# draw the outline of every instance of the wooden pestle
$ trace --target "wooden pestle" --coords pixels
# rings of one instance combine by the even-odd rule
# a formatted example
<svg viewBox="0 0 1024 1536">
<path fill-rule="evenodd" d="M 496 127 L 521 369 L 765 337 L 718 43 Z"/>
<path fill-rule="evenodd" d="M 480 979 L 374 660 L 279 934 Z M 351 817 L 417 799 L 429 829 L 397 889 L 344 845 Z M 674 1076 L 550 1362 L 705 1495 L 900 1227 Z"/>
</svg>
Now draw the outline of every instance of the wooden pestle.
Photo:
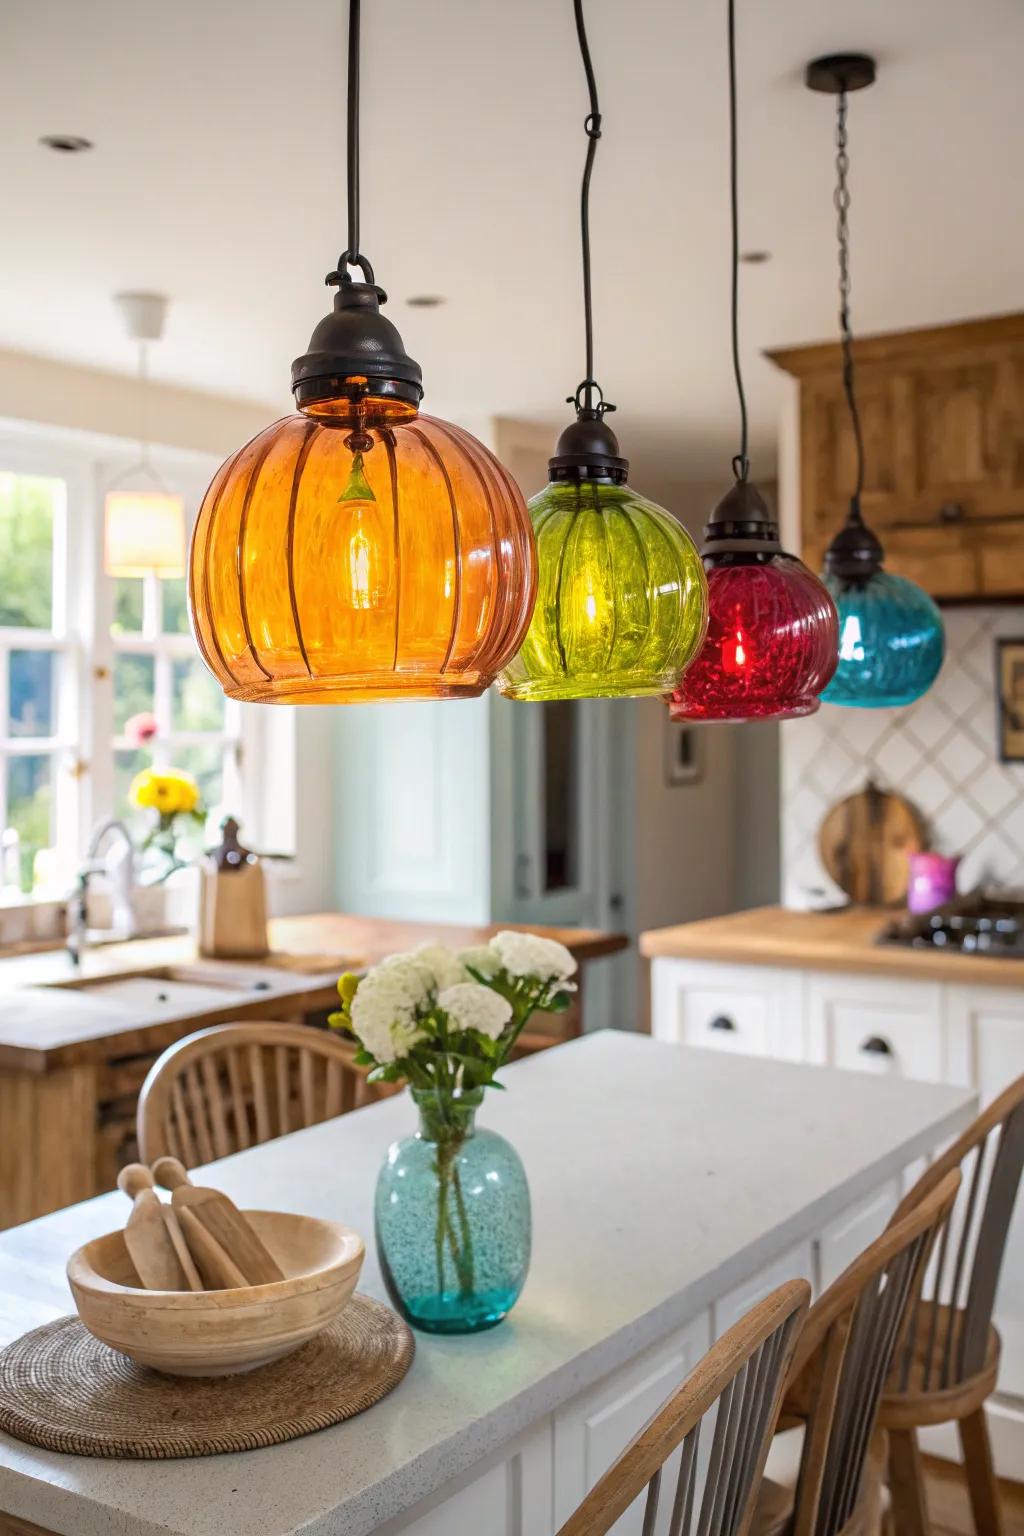
<svg viewBox="0 0 1024 1536">
<path fill-rule="evenodd" d="M 145 1164 L 128 1164 L 118 1173 L 117 1187 L 134 1202 L 125 1229 L 125 1244 L 144 1288 L 158 1290 L 203 1290 L 203 1284 L 181 1232 L 175 1211 L 160 1200 L 155 1190 L 153 1176 Z"/>
<path fill-rule="evenodd" d="M 255 1285 L 283 1280 L 285 1276 L 276 1261 L 245 1217 L 228 1197 L 215 1189 L 193 1185 L 183 1164 L 176 1158 L 165 1156 L 156 1160 L 152 1166 L 153 1177 L 163 1187 L 172 1191 L 172 1207 L 179 1216 L 191 1249 L 202 1271 L 204 1264 L 197 1249 L 192 1223 L 186 1223 L 186 1214 L 195 1218 L 219 1246 L 241 1278 L 234 1283 Z"/>
</svg>

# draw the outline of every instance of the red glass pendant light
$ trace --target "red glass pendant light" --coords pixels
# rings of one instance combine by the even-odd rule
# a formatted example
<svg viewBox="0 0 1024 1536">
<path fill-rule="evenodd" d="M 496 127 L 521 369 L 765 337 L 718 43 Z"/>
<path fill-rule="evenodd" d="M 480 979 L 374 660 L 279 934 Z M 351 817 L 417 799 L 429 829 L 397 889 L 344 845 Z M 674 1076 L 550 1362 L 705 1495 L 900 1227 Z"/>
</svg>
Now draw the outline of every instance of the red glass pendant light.
<svg viewBox="0 0 1024 1536">
<path fill-rule="evenodd" d="M 735 483 L 714 509 L 705 530 L 701 551 L 708 580 L 709 620 L 706 641 L 669 699 L 673 720 L 737 721 L 799 717 L 817 711 L 820 695 L 835 671 L 838 655 L 838 623 L 835 605 L 824 585 L 797 558 L 783 551 L 776 523 L 757 487 L 749 479 L 747 411 L 739 357 L 738 322 L 739 246 L 737 180 L 736 79 L 734 0 L 728 0 L 731 207 L 732 215 L 732 354 L 740 411 L 741 447 L 733 462 Z"/>
<path fill-rule="evenodd" d="M 708 578 L 709 626 L 704 645 L 670 698 L 672 719 L 722 721 L 792 718 L 816 712 L 820 695 L 835 671 L 838 651 L 838 630 L 835 606 L 823 585 L 799 560 L 783 551 L 774 522 L 757 488 L 746 479 L 738 479 L 709 519 L 701 549 Z"/>
</svg>

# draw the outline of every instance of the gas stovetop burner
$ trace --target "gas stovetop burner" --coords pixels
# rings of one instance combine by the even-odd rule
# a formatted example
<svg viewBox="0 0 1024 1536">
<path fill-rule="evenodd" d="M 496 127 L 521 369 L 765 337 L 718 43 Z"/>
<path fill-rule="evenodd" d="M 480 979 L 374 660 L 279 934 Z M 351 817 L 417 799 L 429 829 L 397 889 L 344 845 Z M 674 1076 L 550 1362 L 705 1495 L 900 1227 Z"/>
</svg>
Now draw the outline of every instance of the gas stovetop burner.
<svg viewBox="0 0 1024 1536">
<path fill-rule="evenodd" d="M 1024 900 L 992 894 L 976 894 L 955 901 L 929 914 L 917 915 L 909 914 L 888 926 L 879 937 L 880 943 L 966 954 L 987 954 L 1008 958 L 1024 958 Z"/>
</svg>

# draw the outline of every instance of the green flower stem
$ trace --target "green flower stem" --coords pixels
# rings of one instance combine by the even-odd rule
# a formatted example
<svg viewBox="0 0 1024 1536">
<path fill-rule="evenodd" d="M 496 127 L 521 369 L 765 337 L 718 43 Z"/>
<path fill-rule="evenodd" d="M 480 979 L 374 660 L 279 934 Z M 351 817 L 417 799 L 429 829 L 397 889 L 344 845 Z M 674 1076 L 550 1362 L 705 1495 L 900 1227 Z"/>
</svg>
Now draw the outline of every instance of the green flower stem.
<svg viewBox="0 0 1024 1536">
<path fill-rule="evenodd" d="M 445 1292 L 445 1254 L 447 1249 L 460 1292 L 465 1296 L 474 1290 L 475 1266 L 471 1229 L 462 1190 L 457 1161 L 466 1140 L 473 1132 L 473 1118 L 483 1096 L 483 1090 L 461 1095 L 443 1091 L 438 1078 L 429 1090 L 413 1089 L 413 1097 L 420 1110 L 421 1122 L 420 1134 L 436 1146 L 437 1208 L 435 1227 L 435 1261 L 439 1295 Z M 451 1211 L 454 1202 L 455 1220 Z"/>
</svg>

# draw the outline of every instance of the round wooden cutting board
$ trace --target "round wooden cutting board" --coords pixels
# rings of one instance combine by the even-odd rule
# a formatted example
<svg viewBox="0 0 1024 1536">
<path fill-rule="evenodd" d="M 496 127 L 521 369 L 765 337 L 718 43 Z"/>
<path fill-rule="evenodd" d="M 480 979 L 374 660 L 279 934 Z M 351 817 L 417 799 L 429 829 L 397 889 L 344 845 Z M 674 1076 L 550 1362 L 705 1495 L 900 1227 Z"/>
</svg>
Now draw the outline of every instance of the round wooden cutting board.
<svg viewBox="0 0 1024 1536">
<path fill-rule="evenodd" d="M 900 794 L 882 791 L 870 779 L 864 789 L 834 805 L 826 814 L 819 831 L 819 852 L 829 876 L 856 903 L 878 905 L 899 905 L 905 901 L 909 883 L 908 853 L 921 851 L 927 846 L 924 821 L 914 806 Z"/>
</svg>

